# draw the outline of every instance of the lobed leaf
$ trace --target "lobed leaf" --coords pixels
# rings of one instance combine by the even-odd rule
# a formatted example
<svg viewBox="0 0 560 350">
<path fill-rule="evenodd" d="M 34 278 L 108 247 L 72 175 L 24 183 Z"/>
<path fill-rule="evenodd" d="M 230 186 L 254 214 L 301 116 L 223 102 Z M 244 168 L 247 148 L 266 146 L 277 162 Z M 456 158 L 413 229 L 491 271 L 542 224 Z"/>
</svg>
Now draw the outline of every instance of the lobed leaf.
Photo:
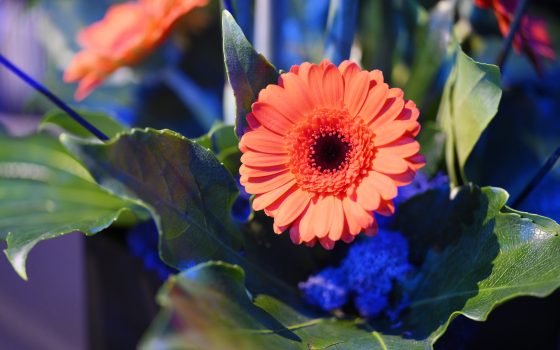
<svg viewBox="0 0 560 350">
<path fill-rule="evenodd" d="M 150 349 L 159 347 L 181 349 L 205 349 L 226 350 L 241 349 L 245 350 L 258 349 L 351 349 L 355 350 L 416 349 L 429 349 L 429 342 L 405 339 L 398 336 L 384 335 L 373 330 L 362 320 L 340 320 L 322 317 L 286 304 L 271 296 L 261 294 L 254 297 L 244 288 L 244 272 L 240 267 L 218 262 L 209 262 L 194 267 L 170 279 L 159 293 L 158 298 L 162 310 L 142 340 L 140 349 Z"/>
<path fill-rule="evenodd" d="M 457 46 L 455 65 L 446 83 L 438 114 L 438 119 L 446 135 L 446 162 L 451 182 L 457 185 L 467 180 L 465 176 L 464 168 L 468 158 L 481 135 L 497 112 L 502 93 L 500 86 L 500 74 L 497 66 L 476 62 L 469 57 Z"/>
<path fill-rule="evenodd" d="M 232 16 L 228 11 L 224 10 L 222 14 L 222 25 L 223 47 L 226 69 L 229 81 L 233 89 L 236 102 L 236 133 L 239 138 L 242 136 L 246 127 L 246 116 L 251 110 L 252 103 L 257 99 L 259 91 L 263 89 L 269 84 L 277 84 L 279 75 L 275 68 L 267 61 L 265 57 L 256 52 L 239 27 Z"/>
<path fill-rule="evenodd" d="M 25 264 L 28 253 L 38 242 L 76 231 L 80 231 L 88 235 L 97 233 L 112 224 L 126 208 L 134 208 L 134 203 L 113 195 L 98 186 L 84 167 L 67 153 L 57 139 L 43 135 L 37 135 L 20 139 L 4 137 L 0 137 L 0 239 L 7 241 L 6 255 L 16 271 L 23 279 L 27 279 Z"/>
<path fill-rule="evenodd" d="M 399 317 L 397 325 L 388 325 L 384 320 L 375 320 L 369 323 L 361 319 L 339 319 L 323 316 L 269 293 L 252 295 L 243 285 L 244 272 L 238 267 L 216 262 L 209 262 L 190 269 L 170 280 L 159 295 L 159 301 L 163 308 L 142 342 L 142 348 L 150 348 L 158 344 L 167 348 L 190 349 L 328 349 L 430 349 L 456 315 L 461 314 L 481 322 L 498 305 L 512 298 L 523 295 L 546 296 L 560 286 L 560 226 L 552 220 L 532 214 L 517 212 L 504 206 L 508 194 L 500 188 L 465 186 L 453 191 L 438 189 L 413 198 L 401 207 L 398 222 L 400 229 L 408 238 L 412 247 L 411 259 L 418 264 L 418 273 L 402 287 L 407 291 L 407 307 Z M 261 260 L 250 263 L 259 264 Z"/>
<path fill-rule="evenodd" d="M 51 111 L 44 115 L 39 124 L 39 130 L 42 130 L 49 126 L 53 125 L 58 127 L 69 134 L 83 138 L 91 138 L 93 137 L 91 133 L 63 111 L 57 109 Z M 103 113 L 83 111 L 83 110 L 78 113 L 94 126 L 110 138 L 115 136 L 119 133 L 126 131 L 128 128 L 123 125 L 114 118 L 108 115 Z"/>
<path fill-rule="evenodd" d="M 225 259 L 229 261 L 237 262 L 238 254 L 234 249 L 239 238 L 237 229 L 231 223 L 230 212 L 232 204 L 238 194 L 237 188 L 231 175 L 216 159 L 211 151 L 178 134 L 168 130 L 158 131 L 151 129 L 133 129 L 129 133 L 121 134 L 106 144 L 99 144 L 64 136 L 63 141 L 68 148 L 84 161 L 98 182 L 124 198 L 133 198 L 142 202 L 151 212 L 158 225 L 160 232 L 160 255 L 165 262 L 179 269 L 192 263 L 210 259 Z"/>
<path fill-rule="evenodd" d="M 451 193 L 447 190 L 432 191 L 411 199 L 400 208 L 401 229 L 409 239 L 413 252 L 413 259 L 423 259 L 416 278 L 407 285 L 410 305 L 407 312 L 400 317 L 403 322 L 402 331 L 406 330 L 416 339 L 430 339 L 434 341 L 444 333 L 449 323 L 456 315 L 461 314 L 474 320 L 483 321 L 494 308 L 504 302 L 515 297 L 525 295 L 544 297 L 560 286 L 560 226 L 553 220 L 532 214 L 518 212 L 504 206 L 509 195 L 502 189 L 487 187 L 481 189 L 470 186 L 464 186 Z"/>
</svg>

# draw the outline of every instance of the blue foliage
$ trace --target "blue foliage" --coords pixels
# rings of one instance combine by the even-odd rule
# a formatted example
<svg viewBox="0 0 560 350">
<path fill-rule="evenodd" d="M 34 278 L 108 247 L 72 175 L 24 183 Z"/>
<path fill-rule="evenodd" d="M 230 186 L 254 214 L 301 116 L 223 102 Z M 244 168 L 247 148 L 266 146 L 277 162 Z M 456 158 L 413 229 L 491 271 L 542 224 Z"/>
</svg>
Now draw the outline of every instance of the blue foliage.
<svg viewBox="0 0 560 350">
<path fill-rule="evenodd" d="M 250 217 L 252 212 L 250 199 L 251 195 L 245 191 L 245 187 L 241 185 L 239 181 L 239 177 L 237 177 L 236 182 L 240 193 L 233 205 L 231 212 L 232 218 L 236 221 L 242 223 L 248 221 Z"/>
<path fill-rule="evenodd" d="M 331 268 L 326 268 L 318 274 L 310 277 L 307 281 L 299 284 L 299 288 L 304 292 L 304 298 L 309 304 L 317 306 L 325 310 L 332 310 L 341 307 L 347 302 L 348 296 L 348 286 L 346 277 L 343 269 Z"/>
<path fill-rule="evenodd" d="M 428 175 L 421 171 L 418 171 L 412 183 L 406 186 L 400 187 L 398 190 L 398 196 L 394 200 L 395 205 L 399 206 L 398 205 L 417 195 L 432 189 L 440 188 L 442 186 L 449 186 L 449 177 L 440 172 L 438 172 L 434 177 L 430 178 Z"/>
<path fill-rule="evenodd" d="M 132 254 L 142 259 L 147 270 L 155 271 L 161 280 L 165 280 L 172 274 L 176 273 L 175 270 L 167 265 L 160 259 L 158 251 L 158 231 L 154 221 L 148 221 L 137 225 L 130 230 L 129 231 L 127 237 L 127 244 Z"/>
<path fill-rule="evenodd" d="M 311 304 L 317 306 L 326 311 L 330 311 L 342 306 L 353 296 L 354 305 L 361 315 L 365 317 L 374 317 L 389 309 L 389 296 L 395 283 L 403 280 L 412 269 L 408 261 L 408 243 L 402 235 L 396 232 L 382 230 L 374 237 L 365 239 L 352 245 L 347 255 L 339 268 L 328 268 L 313 276 L 299 285 L 306 301 Z"/>
</svg>

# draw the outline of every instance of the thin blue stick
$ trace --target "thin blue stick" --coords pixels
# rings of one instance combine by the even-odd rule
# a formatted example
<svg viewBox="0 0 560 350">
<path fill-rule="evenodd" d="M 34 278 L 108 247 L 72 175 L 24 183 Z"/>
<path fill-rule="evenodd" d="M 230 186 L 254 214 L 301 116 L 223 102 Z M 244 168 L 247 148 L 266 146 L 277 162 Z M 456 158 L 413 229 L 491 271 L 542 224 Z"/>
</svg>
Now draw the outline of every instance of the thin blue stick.
<svg viewBox="0 0 560 350">
<path fill-rule="evenodd" d="M 11 62 L 0 53 L 0 63 L 33 88 L 45 96 L 53 103 L 65 112 L 83 127 L 95 136 L 102 141 L 109 140 L 109 137 L 86 120 L 81 115 L 52 93 L 44 86 L 29 76 Z"/>
</svg>

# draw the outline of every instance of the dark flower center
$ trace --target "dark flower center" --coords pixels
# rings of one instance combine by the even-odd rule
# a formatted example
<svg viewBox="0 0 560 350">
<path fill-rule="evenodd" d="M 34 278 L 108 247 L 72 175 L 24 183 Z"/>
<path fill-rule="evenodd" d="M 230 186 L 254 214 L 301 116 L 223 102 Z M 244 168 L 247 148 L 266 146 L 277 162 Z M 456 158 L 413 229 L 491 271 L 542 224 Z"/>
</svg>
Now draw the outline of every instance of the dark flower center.
<svg viewBox="0 0 560 350">
<path fill-rule="evenodd" d="M 340 134 L 336 133 L 331 133 L 324 135 L 319 135 L 312 147 L 312 159 L 314 167 L 318 168 L 322 171 L 333 171 L 338 169 L 346 163 L 351 146 L 348 141 L 344 140 Z"/>
</svg>

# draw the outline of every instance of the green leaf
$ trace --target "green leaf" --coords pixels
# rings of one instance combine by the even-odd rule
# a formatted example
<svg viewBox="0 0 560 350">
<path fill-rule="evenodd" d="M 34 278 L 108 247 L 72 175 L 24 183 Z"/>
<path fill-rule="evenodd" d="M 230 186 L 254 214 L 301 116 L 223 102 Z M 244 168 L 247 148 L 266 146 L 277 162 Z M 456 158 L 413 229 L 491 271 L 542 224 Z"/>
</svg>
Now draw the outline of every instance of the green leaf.
<svg viewBox="0 0 560 350">
<path fill-rule="evenodd" d="M 42 130 L 48 126 L 53 125 L 57 126 L 63 129 L 64 131 L 76 136 L 84 138 L 93 138 L 92 134 L 63 111 L 56 109 L 47 113 L 40 121 L 39 130 Z M 102 113 L 92 112 L 82 111 L 78 111 L 81 116 L 106 135 L 111 138 L 118 134 L 127 130 L 127 128 L 112 117 Z"/>
<path fill-rule="evenodd" d="M 414 58 L 409 77 L 403 90 L 406 91 L 406 97 L 414 101 L 418 105 L 423 107 L 426 100 L 427 94 L 432 93 L 434 89 L 430 89 L 434 79 L 447 53 L 450 39 L 452 35 L 452 28 L 455 11 L 455 5 L 451 2 L 440 2 L 430 11 L 429 16 L 418 4 L 418 22 L 415 29 L 414 43 L 416 47 Z"/>
<path fill-rule="evenodd" d="M 455 65 L 447 81 L 438 113 L 438 120 L 447 136 L 446 151 L 446 160 L 451 182 L 457 185 L 467 180 L 465 177 L 464 168 L 468 158 L 481 135 L 497 112 L 502 93 L 500 86 L 500 74 L 497 66 L 475 62 L 469 57 L 457 45 L 457 51 Z"/>
<path fill-rule="evenodd" d="M 237 110 L 236 115 L 236 133 L 238 137 L 242 136 L 246 127 L 246 116 L 251 110 L 251 106 L 258 96 L 258 93 L 269 84 L 277 84 L 279 75 L 275 68 L 267 61 L 265 57 L 256 52 L 239 27 L 232 16 L 228 11 L 224 10 L 222 14 L 222 23 L 223 49 L 226 69 L 229 81 L 233 89 L 235 97 Z"/>
<path fill-rule="evenodd" d="M 98 182 L 124 197 L 130 197 L 141 201 L 151 212 L 158 225 L 160 232 L 160 255 L 165 262 L 179 269 L 193 262 L 211 259 L 225 259 L 229 261 L 237 262 L 239 257 L 234 248 L 240 232 L 231 223 L 230 212 L 233 202 L 238 194 L 236 185 L 231 175 L 216 159 L 211 151 L 178 134 L 168 130 L 158 131 L 151 129 L 134 129 L 104 144 L 95 143 L 63 136 L 63 142 L 68 148 L 84 161 Z"/>
<path fill-rule="evenodd" d="M 4 137 L 0 137 L 0 238 L 7 241 L 6 255 L 14 268 L 22 278 L 27 279 L 25 263 L 29 251 L 40 241 L 76 231 L 80 231 L 88 235 L 96 233 L 111 225 L 125 208 L 132 208 L 132 203 L 111 194 L 100 188 L 80 163 L 70 156 L 58 140 L 42 135 L 37 135 L 21 139 Z"/>
<path fill-rule="evenodd" d="M 288 305 L 268 295 L 259 294 L 253 297 L 244 287 L 244 271 L 239 267 L 219 262 L 209 262 L 192 268 L 170 279 L 159 293 L 158 300 L 162 307 L 160 313 L 143 339 L 140 348 L 145 349 L 155 348 L 232 350 L 271 349 L 352 349 L 356 350 L 395 349 L 429 349 L 429 342 L 409 340 L 398 336 L 384 335 L 371 329 L 365 322 L 358 320 L 338 320 L 334 318 L 324 318 L 307 311 L 303 311 Z"/>
<path fill-rule="evenodd" d="M 213 151 L 217 159 L 224 164 L 225 167 L 229 170 L 232 175 L 238 174 L 241 163 L 240 159 L 241 155 L 238 144 L 239 141 L 236 136 L 233 126 L 220 123 L 216 123 L 208 133 L 194 140 L 198 144 Z"/>
<path fill-rule="evenodd" d="M 519 212 L 505 207 L 508 195 L 504 190 L 490 187 L 480 188 L 465 186 L 454 190 L 450 195 L 449 190 L 432 191 L 411 199 L 400 208 L 399 221 L 400 230 L 409 238 L 413 260 L 423 261 L 415 278 L 405 287 L 409 292 L 410 307 L 401 317 L 403 331 L 408 331 L 416 339 L 429 339 L 433 342 L 442 335 L 453 318 L 460 314 L 478 321 L 484 321 L 495 307 L 515 297 L 525 295 L 544 297 L 560 286 L 560 226 L 554 221 L 537 215 Z"/>
<path fill-rule="evenodd" d="M 421 170 L 430 175 L 436 174 L 440 168 L 439 166 L 443 159 L 445 143 L 445 135 L 439 127 L 433 121 L 426 121 L 422 124 L 422 128 L 418 136 L 418 141 L 421 146 L 421 152 L 426 159 L 426 166 Z"/>
</svg>

